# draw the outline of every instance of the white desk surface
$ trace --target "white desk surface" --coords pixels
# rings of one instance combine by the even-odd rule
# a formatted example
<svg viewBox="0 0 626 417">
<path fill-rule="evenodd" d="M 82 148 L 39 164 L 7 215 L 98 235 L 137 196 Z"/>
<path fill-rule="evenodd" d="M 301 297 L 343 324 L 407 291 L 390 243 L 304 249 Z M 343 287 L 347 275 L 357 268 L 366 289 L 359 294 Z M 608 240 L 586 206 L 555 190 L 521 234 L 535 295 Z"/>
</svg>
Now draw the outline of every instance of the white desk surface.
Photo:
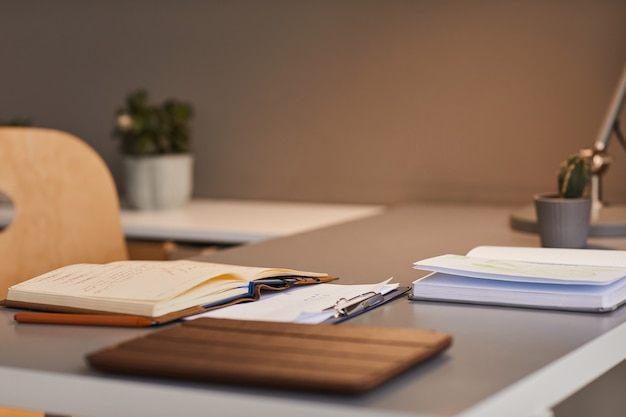
<svg viewBox="0 0 626 417">
<path fill-rule="evenodd" d="M 380 213 L 384 210 L 383 206 L 371 205 L 312 203 L 217 199 L 195 199 L 180 209 L 160 211 L 142 211 L 123 209 L 121 214 L 122 224 L 127 238 L 144 239 L 166 239 L 192 242 L 238 244 L 250 243 L 272 238 L 290 235 L 358 219 Z"/>
<path fill-rule="evenodd" d="M 232 416 L 298 416 L 405 417 L 409 416 L 464 417 L 529 417 L 556 405 L 626 358 L 626 307 L 606 314 L 581 313 L 430 302 L 411 302 L 404 297 L 339 325 L 370 325 L 433 329 L 453 334 L 454 343 L 443 355 L 398 377 L 364 396 L 348 397 L 257 389 L 233 386 L 106 375 L 91 370 L 84 360 L 85 354 L 153 330 L 44 325 L 17 325 L 12 318 L 14 310 L 0 308 L 0 380 L 4 382 L 0 395 L 0 404 L 87 417 L 136 416 L 160 417 L 209 415 Z M 508 217 L 513 207 L 491 207 L 415 205 L 390 208 L 382 214 L 313 231 L 215 252 L 201 257 L 207 261 L 281 266 L 309 270 L 322 270 L 338 275 L 343 283 L 373 283 L 390 276 L 402 285 L 408 285 L 422 274 L 412 269 L 412 261 L 445 253 L 465 253 L 476 245 L 538 246 L 538 235 L 511 230 Z M 591 246 L 626 250 L 626 239 L 621 238 L 590 239 Z"/>
</svg>

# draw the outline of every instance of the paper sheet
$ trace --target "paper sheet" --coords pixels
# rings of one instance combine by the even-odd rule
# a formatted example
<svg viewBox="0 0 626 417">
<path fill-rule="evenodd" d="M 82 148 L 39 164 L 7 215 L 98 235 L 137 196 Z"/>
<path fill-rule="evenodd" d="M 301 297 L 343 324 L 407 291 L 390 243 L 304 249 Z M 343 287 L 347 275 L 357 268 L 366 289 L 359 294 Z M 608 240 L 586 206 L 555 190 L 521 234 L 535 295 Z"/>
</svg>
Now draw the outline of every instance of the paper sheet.
<svg viewBox="0 0 626 417">
<path fill-rule="evenodd" d="M 186 318 L 191 319 L 203 317 L 225 318 L 232 319 L 303 323 L 314 324 L 321 323 L 335 314 L 334 305 L 341 298 L 349 299 L 372 291 L 385 294 L 397 288 L 398 284 L 388 284 L 392 278 L 389 279 L 377 284 L 357 285 L 325 284 L 308 285 L 274 293 L 265 293 L 259 301 L 234 305 L 214 310 Z"/>
</svg>

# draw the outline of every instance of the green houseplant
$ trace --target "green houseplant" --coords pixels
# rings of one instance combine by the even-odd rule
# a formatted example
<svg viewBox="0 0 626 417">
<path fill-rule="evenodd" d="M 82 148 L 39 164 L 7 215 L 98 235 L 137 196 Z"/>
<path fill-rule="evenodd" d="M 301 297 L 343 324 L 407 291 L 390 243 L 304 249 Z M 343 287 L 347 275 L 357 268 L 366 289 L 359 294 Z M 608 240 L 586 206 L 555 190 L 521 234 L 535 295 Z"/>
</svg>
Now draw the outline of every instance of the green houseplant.
<svg viewBox="0 0 626 417">
<path fill-rule="evenodd" d="M 557 174 L 557 180 L 559 196 L 563 198 L 583 198 L 588 191 L 592 173 L 591 163 L 590 158 L 586 156 L 581 152 L 581 153 L 571 155 L 560 164 Z"/>
<path fill-rule="evenodd" d="M 0 121 L 0 126 L 13 127 L 28 127 L 32 126 L 30 119 L 17 117 L 6 121 Z"/>
<path fill-rule="evenodd" d="M 540 237 L 542 246 L 549 247 L 582 248 L 586 247 L 589 230 L 592 201 L 588 194 L 592 175 L 591 157 L 584 151 L 571 155 L 560 164 L 557 173 L 557 182 L 558 188 L 557 193 L 547 193 L 534 195 L 534 200 Z"/>
<path fill-rule="evenodd" d="M 125 192 L 128 202 L 135 208 L 145 210 L 155 210 L 174 209 L 184 204 L 190 199 L 192 190 L 192 170 L 193 160 L 190 147 L 191 136 L 189 123 L 193 116 L 193 108 L 190 103 L 169 99 L 160 104 L 150 104 L 148 93 L 144 90 L 136 90 L 126 97 L 125 105 L 117 110 L 113 135 L 120 142 L 120 150 L 124 157 L 125 179 Z"/>
<path fill-rule="evenodd" d="M 150 104 L 148 93 L 144 90 L 139 90 L 127 95 L 126 105 L 117 111 L 116 123 L 113 133 L 120 141 L 122 153 L 129 155 L 146 155 L 180 153 L 190 153 L 190 130 L 189 123 L 193 115 L 193 109 L 191 104 L 171 99 L 167 100 L 161 105 Z"/>
</svg>

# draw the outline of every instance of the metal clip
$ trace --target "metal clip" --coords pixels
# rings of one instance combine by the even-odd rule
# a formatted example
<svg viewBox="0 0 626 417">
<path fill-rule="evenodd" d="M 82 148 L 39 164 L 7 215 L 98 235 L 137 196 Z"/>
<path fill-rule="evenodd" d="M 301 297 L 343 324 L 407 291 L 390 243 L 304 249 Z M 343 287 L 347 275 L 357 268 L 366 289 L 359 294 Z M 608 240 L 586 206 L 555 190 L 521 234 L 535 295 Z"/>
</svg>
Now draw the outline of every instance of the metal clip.
<svg viewBox="0 0 626 417">
<path fill-rule="evenodd" d="M 351 298 L 350 299 L 342 298 L 336 301 L 334 308 L 335 312 L 334 317 L 346 316 L 358 313 L 384 302 L 384 295 L 373 291 L 371 291 Z"/>
</svg>

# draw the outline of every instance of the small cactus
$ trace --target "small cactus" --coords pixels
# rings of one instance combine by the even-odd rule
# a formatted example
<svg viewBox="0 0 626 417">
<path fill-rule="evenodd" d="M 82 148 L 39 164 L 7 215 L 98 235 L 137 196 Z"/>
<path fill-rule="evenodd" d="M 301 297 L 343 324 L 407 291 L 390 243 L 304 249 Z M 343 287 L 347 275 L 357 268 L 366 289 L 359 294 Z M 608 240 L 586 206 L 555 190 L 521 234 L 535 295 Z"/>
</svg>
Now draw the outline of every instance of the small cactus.
<svg viewBox="0 0 626 417">
<path fill-rule="evenodd" d="M 584 196 L 590 181 L 592 172 L 590 158 L 577 154 L 573 154 L 560 164 L 558 172 L 558 184 L 559 196 L 563 198 L 580 198 Z"/>
</svg>

